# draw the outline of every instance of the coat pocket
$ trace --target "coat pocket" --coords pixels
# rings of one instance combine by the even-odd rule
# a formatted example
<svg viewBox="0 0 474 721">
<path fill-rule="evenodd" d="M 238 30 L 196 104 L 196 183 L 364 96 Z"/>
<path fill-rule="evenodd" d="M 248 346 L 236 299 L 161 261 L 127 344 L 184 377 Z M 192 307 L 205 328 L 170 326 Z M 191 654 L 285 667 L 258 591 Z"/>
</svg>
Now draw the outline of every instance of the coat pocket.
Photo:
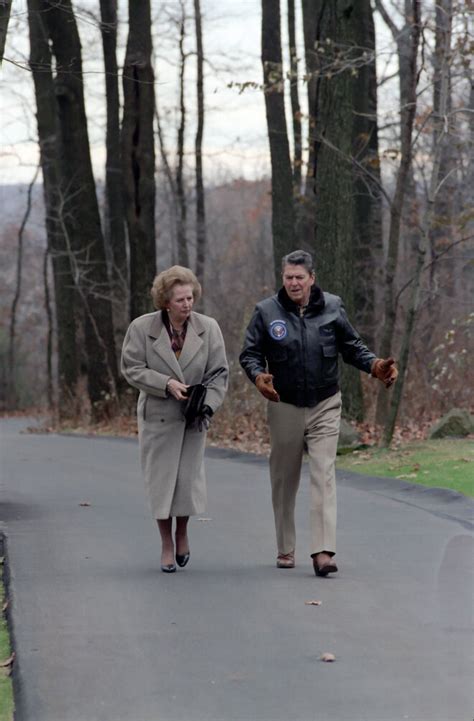
<svg viewBox="0 0 474 721">
<path fill-rule="evenodd" d="M 150 423 L 167 423 L 179 421 L 184 421 L 184 417 L 182 411 L 182 403 L 172 398 L 163 399 L 150 395 L 148 395 L 145 402 L 143 420 Z"/>
</svg>

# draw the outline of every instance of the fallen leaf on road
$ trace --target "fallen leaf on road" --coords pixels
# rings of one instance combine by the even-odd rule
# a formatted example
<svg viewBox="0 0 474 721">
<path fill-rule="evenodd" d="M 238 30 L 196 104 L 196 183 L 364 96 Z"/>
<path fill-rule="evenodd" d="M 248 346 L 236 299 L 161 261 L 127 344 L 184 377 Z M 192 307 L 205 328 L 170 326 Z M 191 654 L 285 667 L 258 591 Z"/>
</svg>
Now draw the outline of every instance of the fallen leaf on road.
<svg viewBox="0 0 474 721">
<path fill-rule="evenodd" d="M 9 600 L 5 601 L 2 607 L 2 613 L 5 613 L 9 606 Z"/>
<path fill-rule="evenodd" d="M 200 522 L 207 522 L 212 521 L 212 518 L 198 518 L 197 520 Z"/>
<path fill-rule="evenodd" d="M 321 655 L 320 660 L 324 661 L 325 662 L 334 662 L 336 657 L 335 656 L 334 654 L 325 652 Z"/>
<path fill-rule="evenodd" d="M 90 507 L 91 505 L 91 503 L 89 502 L 83 502 L 79 503 L 79 506 L 84 507 Z"/>
<path fill-rule="evenodd" d="M 15 659 L 15 652 L 12 652 L 11 656 L 5 660 L 1 662 L 0 661 L 0 666 L 1 668 L 5 668 L 12 665 Z"/>
<path fill-rule="evenodd" d="M 318 600 L 307 600 L 309 601 L 305 601 L 305 605 L 309 605 L 320 606 L 322 602 Z"/>
</svg>

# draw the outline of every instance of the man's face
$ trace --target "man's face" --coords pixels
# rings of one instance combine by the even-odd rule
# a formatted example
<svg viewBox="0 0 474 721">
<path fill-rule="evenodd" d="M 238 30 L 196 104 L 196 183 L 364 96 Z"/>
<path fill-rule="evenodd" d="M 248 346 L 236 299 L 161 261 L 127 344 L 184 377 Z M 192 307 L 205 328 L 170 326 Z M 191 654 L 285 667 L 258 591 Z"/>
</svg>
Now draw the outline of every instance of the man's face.
<svg viewBox="0 0 474 721">
<path fill-rule="evenodd" d="M 315 281 L 315 276 L 311 273 L 302 265 L 286 264 L 283 270 L 283 284 L 290 299 L 298 305 L 307 305 L 311 292 L 311 288 Z"/>
</svg>

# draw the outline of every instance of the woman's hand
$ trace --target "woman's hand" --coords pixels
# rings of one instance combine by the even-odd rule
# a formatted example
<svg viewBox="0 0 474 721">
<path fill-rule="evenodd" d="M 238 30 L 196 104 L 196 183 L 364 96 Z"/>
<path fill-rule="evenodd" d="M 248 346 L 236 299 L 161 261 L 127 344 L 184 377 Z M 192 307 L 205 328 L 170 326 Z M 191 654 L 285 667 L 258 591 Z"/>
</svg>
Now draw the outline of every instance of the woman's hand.
<svg viewBox="0 0 474 721">
<path fill-rule="evenodd" d="M 166 387 L 169 394 L 179 401 L 187 400 L 187 391 L 189 386 L 182 383 L 181 382 L 171 378 L 168 382 Z"/>
</svg>

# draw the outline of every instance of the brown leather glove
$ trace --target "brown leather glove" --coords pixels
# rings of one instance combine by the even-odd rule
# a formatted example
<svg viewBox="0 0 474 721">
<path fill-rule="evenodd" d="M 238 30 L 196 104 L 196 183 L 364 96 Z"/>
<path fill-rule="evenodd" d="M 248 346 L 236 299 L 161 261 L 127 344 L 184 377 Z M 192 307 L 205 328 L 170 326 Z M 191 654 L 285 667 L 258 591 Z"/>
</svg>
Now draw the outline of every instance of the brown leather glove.
<svg viewBox="0 0 474 721">
<path fill-rule="evenodd" d="M 274 402 L 278 402 L 280 399 L 279 395 L 275 389 L 273 385 L 273 376 L 268 373 L 261 373 L 256 377 L 255 382 L 256 386 L 260 393 L 267 399 Z"/>
<path fill-rule="evenodd" d="M 383 382 L 386 388 L 389 388 L 396 380 L 398 376 L 398 371 L 394 364 L 395 364 L 394 358 L 390 357 L 391 358 L 384 359 L 378 358 L 374 360 L 371 369 L 371 375 Z"/>
</svg>

